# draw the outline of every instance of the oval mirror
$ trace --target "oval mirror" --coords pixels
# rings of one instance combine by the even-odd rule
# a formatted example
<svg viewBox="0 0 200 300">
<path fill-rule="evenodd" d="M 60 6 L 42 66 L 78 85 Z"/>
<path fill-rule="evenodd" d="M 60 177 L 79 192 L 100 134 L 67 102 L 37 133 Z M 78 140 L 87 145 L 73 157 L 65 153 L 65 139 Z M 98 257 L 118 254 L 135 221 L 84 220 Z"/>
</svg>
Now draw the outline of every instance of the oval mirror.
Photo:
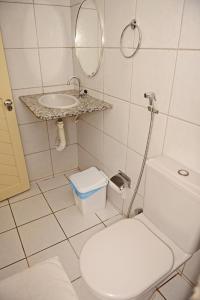
<svg viewBox="0 0 200 300">
<path fill-rule="evenodd" d="M 102 58 L 103 50 L 103 30 L 101 21 L 97 6 L 96 5 L 95 0 L 84 0 L 81 4 L 78 11 L 76 20 L 75 37 L 75 48 L 76 56 L 80 64 L 81 68 L 88 77 L 93 77 L 99 70 Z"/>
</svg>

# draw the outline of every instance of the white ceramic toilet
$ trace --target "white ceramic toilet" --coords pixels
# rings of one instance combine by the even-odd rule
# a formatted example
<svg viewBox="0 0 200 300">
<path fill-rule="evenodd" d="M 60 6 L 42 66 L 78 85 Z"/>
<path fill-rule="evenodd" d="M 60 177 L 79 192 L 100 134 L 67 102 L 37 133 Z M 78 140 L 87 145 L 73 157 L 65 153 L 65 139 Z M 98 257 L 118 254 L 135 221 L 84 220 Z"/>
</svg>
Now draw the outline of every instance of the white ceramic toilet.
<svg viewBox="0 0 200 300">
<path fill-rule="evenodd" d="M 200 175 L 190 170 L 188 177 L 185 171 L 177 172 L 184 168 L 178 163 L 166 157 L 161 157 L 147 161 L 146 174 L 144 208 L 144 212 L 132 219 L 124 219 L 96 234 L 87 241 L 82 250 L 80 258 L 80 267 L 83 278 L 88 286 L 96 297 L 100 299 L 130 300 L 144 300 L 149 299 L 156 287 L 164 281 L 171 273 L 182 265 L 195 252 L 200 248 Z"/>
</svg>

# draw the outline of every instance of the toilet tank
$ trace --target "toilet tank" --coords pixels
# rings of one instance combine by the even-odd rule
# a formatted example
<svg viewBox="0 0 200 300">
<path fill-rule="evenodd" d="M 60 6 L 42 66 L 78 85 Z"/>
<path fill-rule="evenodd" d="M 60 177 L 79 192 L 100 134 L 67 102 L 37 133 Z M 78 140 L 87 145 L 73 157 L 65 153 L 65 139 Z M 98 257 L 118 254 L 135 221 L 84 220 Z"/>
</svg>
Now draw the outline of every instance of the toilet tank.
<svg viewBox="0 0 200 300">
<path fill-rule="evenodd" d="M 180 248 L 187 253 L 192 254 L 200 248 L 200 174 L 188 169 L 179 163 L 167 157 L 162 156 L 157 158 L 151 159 L 147 162 L 146 169 L 145 195 L 144 202 L 144 215 L 166 235 Z M 185 170 L 189 172 L 189 176 L 179 175 L 178 170 Z M 187 172 L 181 172 L 185 175 L 187 175 Z"/>
</svg>

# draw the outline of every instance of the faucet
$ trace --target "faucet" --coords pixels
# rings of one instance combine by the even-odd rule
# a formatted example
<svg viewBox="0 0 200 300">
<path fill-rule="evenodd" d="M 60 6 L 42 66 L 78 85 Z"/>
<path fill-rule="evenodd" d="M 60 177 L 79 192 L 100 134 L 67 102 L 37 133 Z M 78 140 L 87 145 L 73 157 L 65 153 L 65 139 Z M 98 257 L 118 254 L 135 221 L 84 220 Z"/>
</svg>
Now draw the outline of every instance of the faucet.
<svg viewBox="0 0 200 300">
<path fill-rule="evenodd" d="M 150 93 L 146 93 L 144 94 L 144 98 L 145 98 L 149 99 L 149 103 L 148 110 L 151 112 L 156 113 L 160 112 L 155 108 L 155 101 L 157 101 L 156 98 L 156 96 L 154 92 L 148 92 Z"/>
<path fill-rule="evenodd" d="M 70 85 L 72 80 L 75 79 L 77 80 L 78 84 L 78 92 L 79 98 L 81 96 L 80 89 L 80 79 L 78 77 L 74 76 L 73 76 L 67 81 L 67 85 Z"/>
</svg>

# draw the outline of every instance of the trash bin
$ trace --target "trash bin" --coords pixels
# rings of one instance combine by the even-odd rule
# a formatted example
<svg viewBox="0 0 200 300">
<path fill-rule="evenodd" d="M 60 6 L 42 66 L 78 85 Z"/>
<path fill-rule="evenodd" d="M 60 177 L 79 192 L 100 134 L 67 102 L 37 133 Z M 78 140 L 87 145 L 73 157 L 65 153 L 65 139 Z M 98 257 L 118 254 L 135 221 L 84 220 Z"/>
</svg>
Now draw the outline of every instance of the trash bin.
<svg viewBox="0 0 200 300">
<path fill-rule="evenodd" d="M 69 177 L 70 183 L 72 187 L 75 200 L 76 204 L 79 208 L 83 214 L 94 212 L 101 209 L 105 208 L 106 200 L 106 187 L 108 183 L 108 179 L 106 175 L 101 171 L 99 171 L 96 167 L 92 167 L 88 169 L 78 173 L 74 174 Z"/>
</svg>

